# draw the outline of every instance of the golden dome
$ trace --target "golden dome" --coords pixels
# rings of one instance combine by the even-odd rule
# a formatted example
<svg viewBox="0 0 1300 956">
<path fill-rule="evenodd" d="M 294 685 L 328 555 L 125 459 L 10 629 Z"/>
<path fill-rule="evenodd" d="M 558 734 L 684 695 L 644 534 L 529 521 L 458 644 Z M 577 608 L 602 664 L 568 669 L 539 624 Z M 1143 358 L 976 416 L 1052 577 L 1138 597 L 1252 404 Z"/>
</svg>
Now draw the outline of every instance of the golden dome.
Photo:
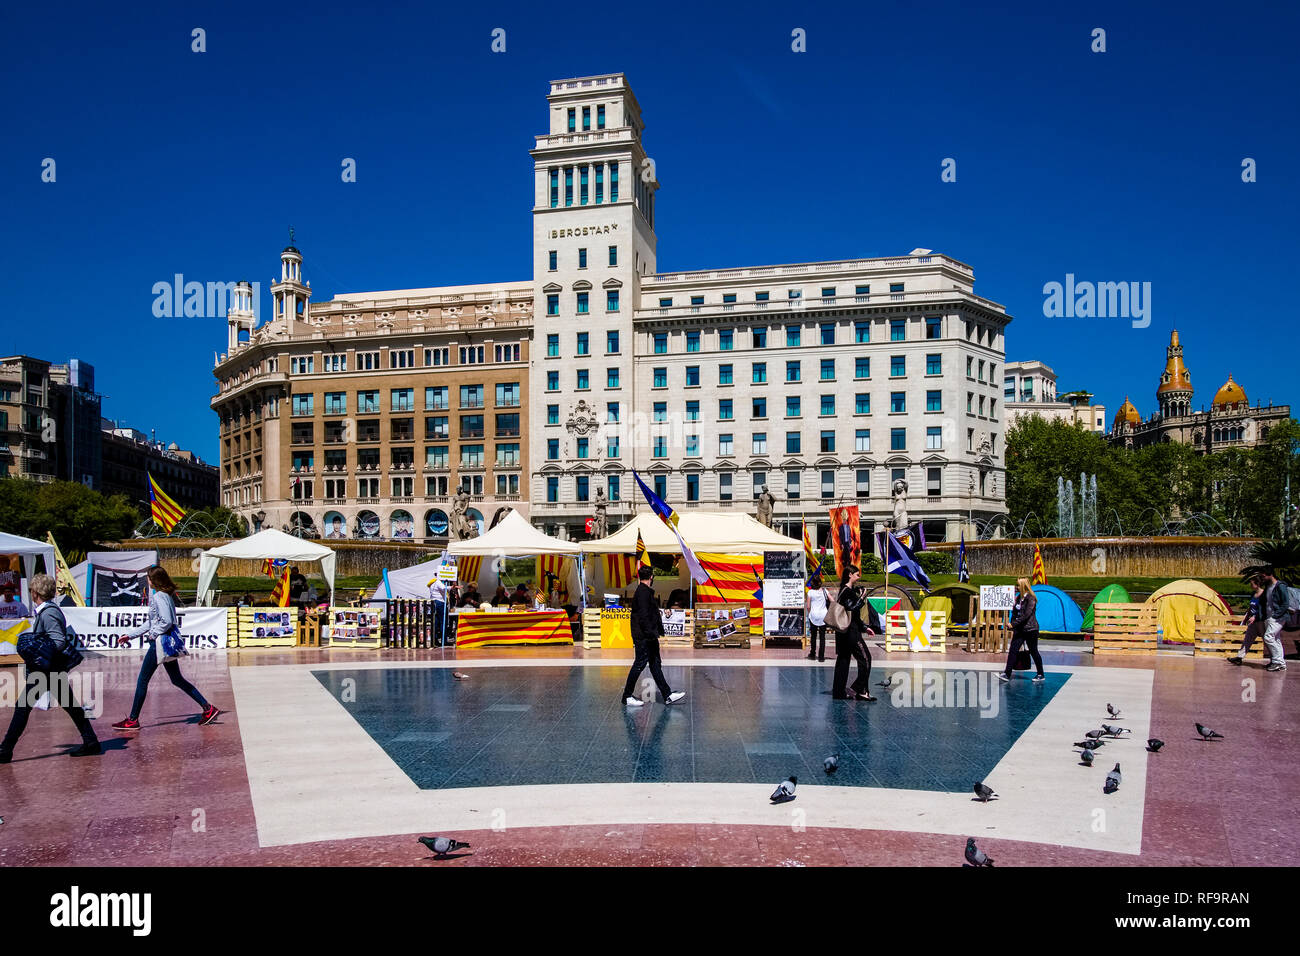
<svg viewBox="0 0 1300 956">
<path fill-rule="evenodd" d="M 1161 377 L 1160 384 L 1156 393 L 1158 397 L 1166 392 L 1175 391 L 1186 391 L 1190 393 L 1193 389 L 1190 380 L 1190 375 L 1183 362 L 1182 351 L 1177 330 L 1173 330 L 1169 347 L 1167 349 L 1167 361 L 1165 370 Z"/>
<path fill-rule="evenodd" d="M 1212 407 L 1217 407 L 1225 405 L 1233 405 L 1237 403 L 1248 403 L 1247 397 L 1242 387 L 1234 381 L 1230 373 L 1227 381 L 1217 392 L 1212 403 Z"/>
<path fill-rule="evenodd" d="M 1131 424 L 1135 425 L 1140 424 L 1141 420 L 1140 414 L 1127 395 L 1124 401 L 1117 411 L 1113 421 L 1112 431 L 1117 431 L 1121 425 L 1127 424 Z"/>
</svg>

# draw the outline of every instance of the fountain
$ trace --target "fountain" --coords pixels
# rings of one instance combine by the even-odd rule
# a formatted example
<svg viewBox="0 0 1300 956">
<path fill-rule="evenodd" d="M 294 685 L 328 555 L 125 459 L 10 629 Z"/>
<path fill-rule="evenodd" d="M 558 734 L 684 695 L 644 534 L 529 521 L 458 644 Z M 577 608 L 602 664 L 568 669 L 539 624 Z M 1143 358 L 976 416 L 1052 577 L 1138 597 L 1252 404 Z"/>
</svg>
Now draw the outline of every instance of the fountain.
<svg viewBox="0 0 1300 956">
<path fill-rule="evenodd" d="M 1068 538 L 1075 536 L 1073 501 L 1073 482 L 1058 476 L 1057 512 L 1058 510 L 1057 531 L 1057 537 Z"/>
</svg>

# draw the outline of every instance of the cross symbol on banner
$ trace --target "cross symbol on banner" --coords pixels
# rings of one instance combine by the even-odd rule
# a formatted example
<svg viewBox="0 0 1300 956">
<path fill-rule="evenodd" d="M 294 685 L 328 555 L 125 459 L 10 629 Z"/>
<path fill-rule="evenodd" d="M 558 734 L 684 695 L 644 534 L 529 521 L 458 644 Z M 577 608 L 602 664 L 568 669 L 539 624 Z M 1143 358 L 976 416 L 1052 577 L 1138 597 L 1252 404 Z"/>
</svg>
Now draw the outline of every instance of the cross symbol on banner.
<svg viewBox="0 0 1300 956">
<path fill-rule="evenodd" d="M 930 647 L 930 641 L 928 635 L 924 632 L 927 619 L 927 611 L 907 611 L 908 639 L 913 651 Z"/>
</svg>

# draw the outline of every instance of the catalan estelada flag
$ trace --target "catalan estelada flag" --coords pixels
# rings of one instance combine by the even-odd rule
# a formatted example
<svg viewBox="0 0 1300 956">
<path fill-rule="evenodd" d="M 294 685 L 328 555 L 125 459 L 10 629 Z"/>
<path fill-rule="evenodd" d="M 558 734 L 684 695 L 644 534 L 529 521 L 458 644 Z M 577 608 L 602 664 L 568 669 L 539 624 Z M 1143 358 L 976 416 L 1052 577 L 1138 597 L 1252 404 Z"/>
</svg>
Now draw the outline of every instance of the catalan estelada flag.
<svg viewBox="0 0 1300 956">
<path fill-rule="evenodd" d="M 535 582 L 536 586 L 541 589 L 549 596 L 551 578 L 555 580 L 562 603 L 567 603 L 569 594 L 568 583 L 572 573 L 573 563 L 571 558 L 560 555 L 548 554 L 537 556 Z"/>
<path fill-rule="evenodd" d="M 472 586 L 476 586 L 481 567 L 482 556 L 476 555 L 474 556 L 461 556 L 457 558 L 459 582 Z"/>
<path fill-rule="evenodd" d="M 150 473 L 148 479 L 149 499 L 152 519 L 169 535 L 186 514 L 161 488 Z"/>
<path fill-rule="evenodd" d="M 606 587 L 617 590 L 624 588 L 635 579 L 637 567 L 637 560 L 634 555 L 618 554 L 605 554 L 603 556 Z"/>
<path fill-rule="evenodd" d="M 761 633 L 763 625 L 761 590 L 761 576 L 764 560 L 762 555 L 735 555 L 715 553 L 700 553 L 697 557 L 709 576 L 709 585 L 695 588 L 694 596 L 696 603 L 733 603 L 748 604 L 750 608 L 750 625 L 752 633 Z M 755 581 L 760 582 L 760 588 L 756 592 Z"/>
<path fill-rule="evenodd" d="M 276 578 L 287 565 L 287 560 L 266 558 L 263 562 L 262 567 L 262 573 L 269 577 Z"/>
<path fill-rule="evenodd" d="M 677 539 L 693 580 L 697 584 L 709 584 L 709 576 L 691 548 L 686 544 L 678 530 L 678 516 L 673 509 L 648 487 L 635 471 L 634 479 L 653 511 L 665 524 Z"/>
<path fill-rule="evenodd" d="M 635 561 L 637 567 L 649 567 L 651 563 L 646 545 L 645 545 L 641 534 L 638 530 L 636 550 L 634 557 Z"/>
<path fill-rule="evenodd" d="M 287 606 L 289 597 L 289 586 L 290 570 L 286 565 L 280 574 L 271 594 L 271 600 L 275 606 L 283 607 Z"/>
<path fill-rule="evenodd" d="M 1039 545 L 1035 542 L 1033 558 L 1033 566 L 1031 584 L 1048 584 L 1045 572 L 1045 568 Z"/>
</svg>

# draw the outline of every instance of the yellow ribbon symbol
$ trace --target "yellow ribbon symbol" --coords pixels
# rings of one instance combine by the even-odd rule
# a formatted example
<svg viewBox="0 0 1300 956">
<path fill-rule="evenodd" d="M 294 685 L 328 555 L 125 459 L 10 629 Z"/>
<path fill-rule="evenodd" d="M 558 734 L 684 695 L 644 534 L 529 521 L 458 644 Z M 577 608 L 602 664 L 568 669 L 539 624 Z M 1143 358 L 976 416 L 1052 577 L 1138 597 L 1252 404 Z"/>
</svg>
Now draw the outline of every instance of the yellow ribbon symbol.
<svg viewBox="0 0 1300 956">
<path fill-rule="evenodd" d="M 907 618 L 909 633 L 908 638 L 912 651 L 918 651 L 930 647 L 930 641 L 925 632 L 926 611 L 907 611 Z"/>
</svg>

